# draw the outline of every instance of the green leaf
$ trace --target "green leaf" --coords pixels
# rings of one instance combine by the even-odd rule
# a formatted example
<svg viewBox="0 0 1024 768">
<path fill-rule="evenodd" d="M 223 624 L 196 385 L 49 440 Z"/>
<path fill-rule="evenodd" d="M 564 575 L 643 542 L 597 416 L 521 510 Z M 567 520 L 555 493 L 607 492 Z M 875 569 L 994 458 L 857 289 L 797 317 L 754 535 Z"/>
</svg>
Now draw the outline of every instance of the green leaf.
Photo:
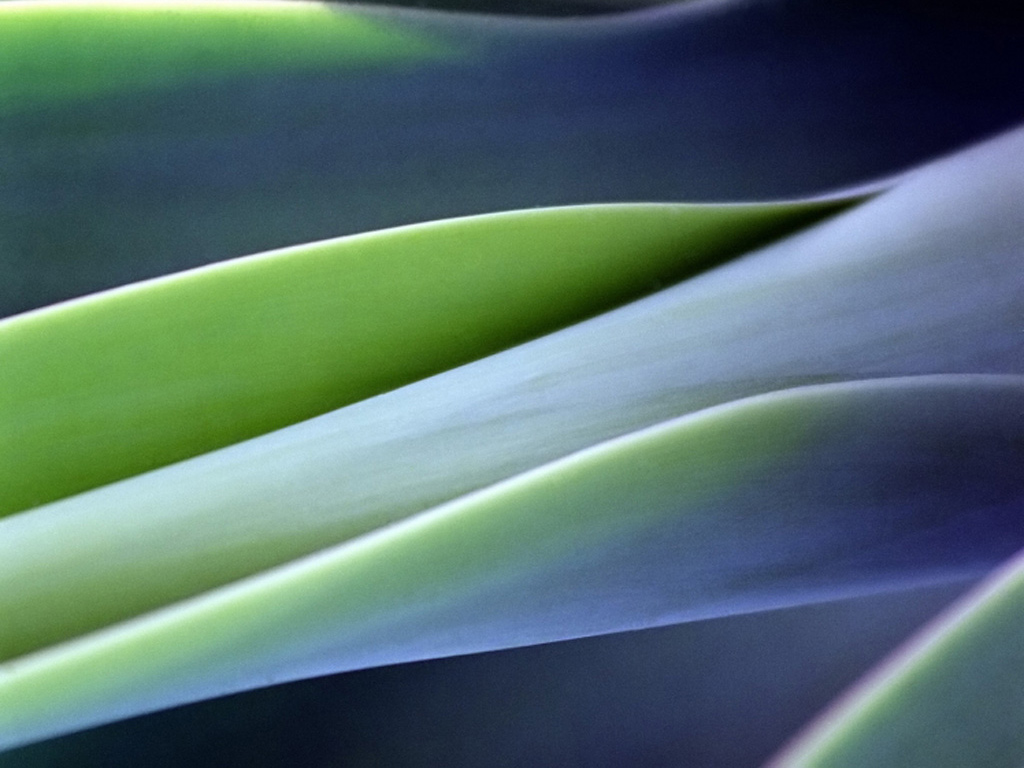
<svg viewBox="0 0 1024 768">
<path fill-rule="evenodd" d="M 28 630 L 7 629 L 7 656 L 138 614 L 362 534 L 599 442 L 700 408 L 791 385 L 883 375 L 984 371 L 1024 373 L 1017 306 L 1020 265 L 1005 254 L 1022 253 L 1015 213 L 1022 179 L 1011 170 L 1024 142 L 1020 131 L 936 165 L 885 194 L 823 224 L 638 302 L 535 341 L 271 434 L 0 521 L 0 564 L 8 615 L 22 616 Z"/>
<path fill-rule="evenodd" d="M 432 367 L 366 391 L 371 396 L 313 420 L 0 520 L 0 606 L 6 662 L 0 665 L 0 728 L 12 744 L 153 707 L 334 669 L 629 628 L 977 574 L 1021 542 L 1021 378 L 943 376 L 804 387 L 815 382 L 957 372 L 1024 373 L 1020 299 L 1022 134 L 1017 132 L 909 178 L 875 201 L 642 301 L 523 345 L 428 378 Z M 529 197 L 531 187 L 592 202 L 611 192 L 584 179 L 614 179 L 624 159 L 647 199 L 676 199 L 681 188 L 775 191 L 886 171 L 1019 118 L 1019 106 L 1002 99 L 1021 71 L 1012 32 L 979 24 L 883 24 L 901 14 L 791 13 L 774 14 L 747 2 L 692 16 L 640 15 L 591 26 L 520 25 L 386 18 L 382 27 L 324 23 L 323 51 L 335 54 L 331 34 L 353 42 L 354 58 L 323 63 L 295 48 L 307 26 L 248 70 L 235 15 L 215 35 L 235 59 L 212 57 L 174 83 L 181 53 L 204 60 L 187 35 L 138 66 L 109 69 L 101 54 L 82 79 L 68 60 L 47 73 L 24 47 L 0 78 L 22 68 L 42 86 L 23 88 L 0 118 L 0 274 L 5 310 L 44 298 L 55 273 L 65 295 L 121 279 L 126 254 L 148 275 L 180 260 L 221 258 L 247 239 L 276 244 L 399 214 L 406 220 Z M 765 50 L 750 59 L 768 79 L 748 78 L 714 45 L 708 71 L 676 57 L 718 28 L 766 39 L 780 18 L 793 39 L 814 41 L 764 68 Z M 928 696 L 958 690 L 957 660 L 906 699 L 921 721 L 951 731 L 956 712 L 931 705 Z M 40 362 L 8 412 L 18 419 L 64 369 L 58 353 Z M 112 410 L 85 410 L 86 438 L 66 455 L 132 440 L 109 429 Z M 179 350 L 154 368 L 195 377 L 199 401 L 225 385 Z M 849 107 L 878 90 L 884 148 L 877 152 Z M 980 749 L 994 763 L 1021 749 L 1010 728 Z M 424 67 L 402 67 L 391 44 L 423 43 Z M 22 433 L 61 435 L 40 406 Z M 107 297 L 9 321 L 16 330 Z M 445 338 L 422 345 L 441 369 L 453 365 Z M 787 92 L 810 104 L 841 104 L 791 119 Z M 294 406 L 279 377 L 266 391 L 271 408 Z M 433 47 L 443 26 L 450 45 L 465 30 L 477 48 Z M 947 120 L 946 106 L 978 102 L 968 119 Z M 148 393 L 163 405 L 175 401 L 173 379 Z M 670 59 L 692 79 L 679 92 L 664 63 Z M 172 350 L 175 327 L 148 337 L 157 349 Z M 922 731 L 898 726 L 891 743 L 914 744 Z M 646 187 L 651 169 L 686 182 Z M 541 142 L 521 104 L 539 104 Z M 823 80 L 791 73 L 852 71 L 859 74 Z M 466 161 L 445 177 L 446 158 L 445 145 Z M 386 92 L 397 108 L 362 111 Z M 878 29 L 903 58 L 894 70 Z M 148 404 L 137 400 L 126 409 L 128 425 Z M 438 108 L 438 82 L 457 110 Z M 857 715 L 838 742 L 857 741 Z M 35 453 L 64 475 L 60 455 Z M 519 147 L 492 164 L 493 147 Z M 355 167 L 341 186 L 323 180 Z M 1015 691 L 994 697 L 1018 709 Z M 983 682 L 1002 682 L 986 662 Z M 524 156 L 538 164 L 514 177 Z M 338 207 L 359 211 L 339 225 Z M 736 114 L 756 118 L 734 132 Z"/>
<path fill-rule="evenodd" d="M 754 768 L 869 667 L 966 589 L 956 583 L 522 648 L 344 673 L 238 694 L 115 723 L 0 754 L 0 768 L 33 768 L 74 765 L 78 768 L 178 768 L 185 759 L 192 766 L 257 765 L 261 768 L 374 764 L 400 768 L 440 765 L 462 768 L 581 764 L 594 768 L 665 764 L 722 768 Z"/>
<path fill-rule="evenodd" d="M 770 764 L 772 768 L 869 768 L 898 765 L 910 768 L 1018 768 L 1024 748 L 1024 555 L 1019 555 L 913 639 L 830 709 L 782 755 Z"/>
<path fill-rule="evenodd" d="M 0 421 L 0 462 L 9 472 L 0 490 L 0 517 L 228 445 L 349 404 L 498 351 L 598 313 L 705 268 L 851 204 L 856 197 L 757 205 L 621 205 L 523 211 L 427 224 L 340 239 L 247 258 L 117 290 L 0 321 Z"/>
<path fill-rule="evenodd" d="M 342 670 L 572 638 L 976 575 L 1024 542 L 1015 511 L 1024 492 L 1024 377 L 955 376 L 894 379 L 812 387 L 770 394 L 697 413 L 587 450 L 290 564 L 77 639 L 8 661 L 0 667 L 0 744 L 8 746 L 171 705 L 282 681 Z M 175 572 L 161 565 L 159 551 L 135 544 L 118 559 L 146 566 L 128 582 L 115 562 L 70 568 L 21 549 L 18 522 L 48 524 L 33 513 L 7 519 L 2 541 L 14 559 L 14 586 L 3 588 L 6 650 L 23 652 L 27 645 L 58 641 L 122 611 L 136 592 L 165 590 L 206 558 L 202 520 L 179 526 L 169 536 L 191 561 Z M 78 528 L 50 516 L 50 543 L 103 536 L 97 528 Z M 254 551 L 274 548 L 274 538 L 243 518 Z M 335 499 L 345 481 L 326 477 L 318 492 Z M 106 507 L 108 515 L 124 516 L 131 507 Z"/>
</svg>

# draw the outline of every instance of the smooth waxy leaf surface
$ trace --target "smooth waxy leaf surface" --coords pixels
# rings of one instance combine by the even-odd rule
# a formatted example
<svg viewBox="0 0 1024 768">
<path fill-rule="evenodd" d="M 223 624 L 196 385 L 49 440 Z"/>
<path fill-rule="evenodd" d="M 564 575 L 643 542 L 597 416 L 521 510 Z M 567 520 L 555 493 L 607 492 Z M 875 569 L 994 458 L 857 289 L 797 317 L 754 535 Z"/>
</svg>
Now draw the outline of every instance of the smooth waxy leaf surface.
<svg viewBox="0 0 1024 768">
<path fill-rule="evenodd" d="M 25 622 L 21 630 L 9 625 L 6 656 L 118 621 L 359 535 L 612 437 L 714 404 L 791 385 L 874 376 L 960 372 L 1024 373 L 1019 301 L 1024 241 L 1016 216 L 1022 181 L 1013 170 L 1024 146 L 1024 133 L 1014 133 L 930 168 L 848 213 L 631 305 L 513 349 L 262 437 L 0 521 L 0 608 Z"/>
<path fill-rule="evenodd" d="M 1 768 L 28 768 L 72 764 L 84 768 L 175 767 L 183 760 L 203 768 L 250 762 L 269 768 L 347 764 L 366 756 L 392 768 L 421 768 L 425 763 L 464 768 L 583 763 L 594 768 L 672 764 L 710 768 L 755 768 L 844 688 L 964 590 L 962 583 L 855 598 L 565 642 L 365 670 L 277 686 L 141 717 L 0 754 Z"/>
<path fill-rule="evenodd" d="M 10 745 L 154 709 L 274 682 L 377 665 L 530 644 L 728 614 L 921 582 L 975 576 L 1024 543 L 1024 530 L 1016 514 L 1024 497 L 1024 377 L 951 376 L 884 380 L 797 389 L 728 404 L 606 443 L 289 565 L 85 637 L 9 661 L 0 668 L 0 743 Z M 19 624 L 5 625 L 7 645 L 47 638 L 49 618 L 78 607 L 22 593 L 23 603 L 4 609 Z M 106 596 L 93 582 L 93 617 Z M 32 573 L 29 582 L 46 580 L 46 573 Z M 261 547 L 272 540 L 255 532 Z"/>
<path fill-rule="evenodd" d="M 638 626 L 976 574 L 1020 542 L 1020 379 L 944 377 L 806 388 L 736 403 L 598 445 L 594 444 L 709 405 L 782 387 L 874 376 L 960 372 L 1021 372 L 1020 137 L 1011 136 L 931 170 L 865 207 L 638 304 L 524 346 L 237 446 L 0 521 L 10 624 L 0 626 L 9 661 L 0 668 L 10 744 L 131 712 L 329 669 Z M 862 4 L 752 3 L 639 15 L 591 25 L 526 24 L 398 14 L 342 15 L 315 31 L 300 24 L 267 45 L 267 57 L 243 63 L 238 24 L 251 7 L 205 16 L 223 53 L 208 57 L 165 16 L 158 36 L 174 44 L 127 51 L 139 67 L 119 72 L 87 36 L 79 54 L 33 59 L 24 26 L 4 67 L 13 99 L 0 121 L 0 312 L 10 312 L 142 276 L 247 251 L 421 218 L 556 202 L 697 197 L 725 188 L 725 197 L 791 194 L 878 175 L 1021 118 L 1013 87 L 1022 73 L 1014 15 L 998 18 L 985 3 L 954 13 L 898 3 L 865 12 Z M 964 754 L 978 728 L 942 755 L 1011 765 L 1021 746 L 1012 715 L 1020 701 L 994 669 L 1021 665 L 1003 645 L 1017 619 L 1008 613 L 995 622 L 999 636 L 972 630 L 982 671 L 959 640 L 921 687 L 920 669 L 858 711 L 854 708 L 821 755 L 914 754 L 925 732 L 960 727 L 958 709 L 932 703 L 970 676 L 978 710 L 999 725 Z M 294 41 L 323 32 L 322 47 L 299 53 Z M 267 6 L 272 12 L 317 15 L 323 8 Z M 340 606 L 323 596 L 333 577 L 340 579 Z M 741 43 L 733 56 L 717 45 L 717 33 Z M 120 27 L 119 19 L 96 16 L 91 29 Z M 200 390 L 224 393 L 206 370 Z M 750 512 L 770 497 L 769 519 Z"/>
<path fill-rule="evenodd" d="M 662 285 L 667 285 L 852 203 L 853 198 L 762 205 L 624 205 L 526 211 L 429 224 L 341 239 L 217 265 L 0 321 L 0 421 L 0 463 L 8 472 L 0 492 L 0 517 L 190 457 L 306 419 L 492 353 L 608 309 Z"/>
</svg>

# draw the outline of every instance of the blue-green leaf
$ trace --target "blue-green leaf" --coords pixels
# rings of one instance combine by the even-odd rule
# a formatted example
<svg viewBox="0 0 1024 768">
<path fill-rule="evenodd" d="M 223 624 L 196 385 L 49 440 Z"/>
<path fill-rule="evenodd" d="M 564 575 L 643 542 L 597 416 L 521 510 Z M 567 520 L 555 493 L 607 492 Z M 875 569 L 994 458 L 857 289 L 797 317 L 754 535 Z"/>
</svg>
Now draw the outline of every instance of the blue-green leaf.
<svg viewBox="0 0 1024 768">
<path fill-rule="evenodd" d="M 366 762 L 400 768 L 442 765 L 452 768 L 520 768 L 524 765 L 585 765 L 589 768 L 615 768 L 671 764 L 707 768 L 754 768 L 863 672 L 966 588 L 957 583 L 576 640 L 346 673 L 252 691 L 119 722 L 0 754 L 0 768 L 37 768 L 73 765 L 79 768 L 178 768 L 184 760 L 197 768 L 253 764 L 265 768 L 322 768 Z"/>
<path fill-rule="evenodd" d="M 0 744 L 9 746 L 139 713 L 261 685 L 349 669 L 560 640 L 977 575 L 1024 543 L 1024 528 L 1017 516 L 1024 493 L 1024 377 L 955 376 L 881 380 L 789 390 L 714 408 L 606 443 L 276 569 L 0 665 Z M 8 518 L 2 537 L 18 582 L 3 592 L 6 654 L 28 652 L 38 642 L 60 642 L 132 604 L 195 578 L 160 564 L 160 548 L 135 545 L 97 568 L 57 566 L 20 547 L 19 522 L 51 525 L 50 534 L 105 543 L 95 528 L 32 513 Z M 171 533 L 192 568 L 206 558 L 202 519 Z M 275 538 L 250 524 L 252 550 L 273 549 Z M 334 498 L 345 485 L 325 475 L 317 492 Z M 146 565 L 129 584 L 120 573 L 134 562 Z M 125 515 L 126 507 L 106 507 L 107 515 Z M 247 558 L 242 550 L 217 558 Z M 85 603 L 64 584 L 89 596 Z"/>
</svg>

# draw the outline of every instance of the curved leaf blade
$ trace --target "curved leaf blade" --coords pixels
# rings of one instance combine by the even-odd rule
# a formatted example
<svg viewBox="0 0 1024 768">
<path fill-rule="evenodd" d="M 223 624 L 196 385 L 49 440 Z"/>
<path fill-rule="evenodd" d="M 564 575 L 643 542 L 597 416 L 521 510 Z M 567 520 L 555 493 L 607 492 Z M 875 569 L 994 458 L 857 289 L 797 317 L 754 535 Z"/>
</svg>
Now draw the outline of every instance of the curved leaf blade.
<svg viewBox="0 0 1024 768">
<path fill-rule="evenodd" d="M 945 161 L 859 208 L 794 237 L 633 304 L 535 341 L 271 434 L 0 521 L 0 574 L 3 611 L 36 627 L 24 634 L 10 629 L 9 653 L 75 635 L 202 592 L 362 534 L 599 442 L 703 407 L 786 386 L 881 375 L 985 371 L 1024 373 L 1019 301 L 1024 248 L 1016 216 L 1022 178 L 1012 171 L 1024 144 L 1022 131 Z"/>
<path fill-rule="evenodd" d="M 570 765 L 581 760 L 590 768 L 618 768 L 662 763 L 707 768 L 755 768 L 790 735 L 899 642 L 965 591 L 965 584 L 957 583 L 523 648 L 345 673 L 257 690 L 135 718 L 0 754 L 0 768 L 39 768 L 47 766 L 178 768 L 184 758 L 196 768 L 253 762 L 264 768 L 293 768 L 297 762 L 319 766 L 357 762 L 364 755 L 390 768 L 418 768 L 431 763 L 456 768 L 515 768 L 522 765 Z"/>
<path fill-rule="evenodd" d="M 977 575 L 1024 543 L 1019 511 L 1024 499 L 1024 377 L 953 376 L 894 379 L 813 387 L 771 394 L 715 408 L 603 444 L 286 566 L 0 666 L 0 743 L 8 746 L 146 711 L 262 685 L 337 671 L 592 635 Z M 23 626 L 4 626 L 13 643 L 43 639 L 59 602 L 25 596 L 32 580 L 22 590 L 22 604 L 4 610 Z M 88 584 L 89 594 L 103 600 L 100 585 Z"/>
<path fill-rule="evenodd" d="M 0 463 L 7 472 L 0 490 L 0 517 L 222 447 L 330 411 L 495 352 L 607 310 L 659 286 L 672 283 L 859 200 L 851 197 L 749 205 L 621 205 L 523 211 L 411 226 L 258 255 L 128 287 L 0 321 L 0 422 Z"/>
<path fill-rule="evenodd" d="M 7 115 L 64 103 L 78 103 L 110 94 L 130 94 L 226 79 L 247 74 L 283 73 L 328 67 L 355 68 L 450 55 L 452 51 L 438 42 L 341 5 L 289 0 L 246 0 L 228 3 L 211 0 L 92 0 L 83 3 L 64 0 L 11 0 L 0 5 L 0 107 Z"/>
</svg>

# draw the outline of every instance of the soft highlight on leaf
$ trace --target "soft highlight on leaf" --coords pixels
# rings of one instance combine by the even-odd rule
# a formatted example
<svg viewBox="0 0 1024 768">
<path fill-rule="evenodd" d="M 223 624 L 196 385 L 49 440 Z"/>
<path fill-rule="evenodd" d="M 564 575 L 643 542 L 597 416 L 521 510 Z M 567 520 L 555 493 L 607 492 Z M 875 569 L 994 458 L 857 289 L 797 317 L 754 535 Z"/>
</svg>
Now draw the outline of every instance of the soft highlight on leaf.
<svg viewBox="0 0 1024 768">
<path fill-rule="evenodd" d="M 721 406 L 609 442 L 261 575 L 0 666 L 0 744 L 8 746 L 163 707 L 281 681 L 379 665 L 613 632 L 977 575 L 1024 543 L 1024 529 L 1014 513 L 1024 498 L 1024 377 L 953 376 L 879 380 L 790 390 Z M 48 616 L 75 610 L 69 601 L 34 599 L 22 591 L 23 603 L 4 610 L 23 626 L 4 626 L 10 640 L 45 638 Z M 965 464 L 957 451 L 964 449 L 977 460 Z M 100 584 L 86 585 L 102 601 Z"/>
<path fill-rule="evenodd" d="M 543 645 L 364 670 L 295 682 L 185 706 L 57 738 L 0 754 L 0 768 L 35 768 L 70 765 L 86 768 L 179 768 L 182 759 L 202 768 L 252 763 L 264 768 L 350 764 L 365 755 L 390 768 L 421 768 L 428 763 L 454 768 L 519 768 L 524 765 L 569 765 L 581 761 L 589 768 L 645 767 L 656 761 L 705 768 L 756 768 L 783 742 L 869 667 L 968 587 L 954 583 Z"/>
<path fill-rule="evenodd" d="M 1024 374 L 1024 345 L 1017 307 L 1021 266 L 1006 255 L 1024 253 L 1015 217 L 1022 178 L 1010 171 L 1024 141 L 1021 131 L 944 161 L 848 213 L 645 299 L 521 346 L 270 434 L 0 521 L 0 576 L 8 614 L 22 616 L 34 630 L 11 633 L 10 650 L 64 638 L 159 607 L 357 536 L 610 438 L 728 400 L 800 384 L 855 379 L 867 371 L 879 376 L 979 371 Z"/>
</svg>

